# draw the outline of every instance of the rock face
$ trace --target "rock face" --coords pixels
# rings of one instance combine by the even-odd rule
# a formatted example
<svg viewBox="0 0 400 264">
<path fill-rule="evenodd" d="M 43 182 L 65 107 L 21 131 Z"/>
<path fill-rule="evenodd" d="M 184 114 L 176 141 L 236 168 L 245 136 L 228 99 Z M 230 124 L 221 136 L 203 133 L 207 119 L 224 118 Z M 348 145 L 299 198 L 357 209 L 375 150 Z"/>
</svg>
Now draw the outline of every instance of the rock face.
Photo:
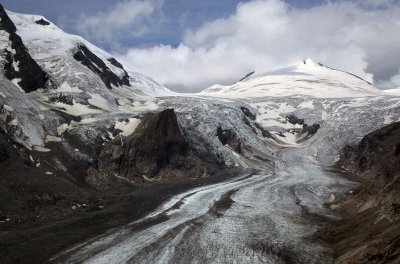
<svg viewBox="0 0 400 264">
<path fill-rule="evenodd" d="M 65 175 L 61 172 L 48 165 L 50 160 L 44 160 L 38 157 L 32 152 L 17 144 L 10 141 L 5 134 L 0 133 L 0 188 L 1 192 L 0 199 L 0 222 L 2 215 L 10 220 L 10 224 L 23 223 L 40 223 L 49 219 L 61 219 L 65 216 L 71 213 L 70 206 L 75 202 L 87 200 L 89 196 L 83 189 L 65 179 Z"/>
<path fill-rule="evenodd" d="M 120 176 L 135 182 L 150 181 L 167 181 L 170 179 L 174 179 L 205 176 L 208 172 L 208 166 L 194 154 L 179 128 L 175 113 L 173 109 L 168 109 L 161 112 L 144 116 L 141 122 L 133 134 L 126 137 L 120 135 L 105 145 L 100 152 L 100 161 L 99 172 L 105 174 L 116 173 Z"/>
<path fill-rule="evenodd" d="M 286 117 L 286 118 L 288 122 L 294 125 L 298 124 L 303 126 L 301 133 L 302 134 L 306 134 L 309 136 L 313 135 L 317 132 L 320 127 L 320 125 L 319 124 L 315 124 L 309 125 L 304 122 L 304 119 L 301 119 L 297 117 L 294 115 L 290 115 Z"/>
<path fill-rule="evenodd" d="M 229 129 L 223 129 L 220 127 L 218 127 L 217 130 L 217 135 L 220 141 L 223 145 L 228 145 L 234 150 L 238 153 L 241 153 L 241 143 L 239 139 L 238 139 L 233 131 Z"/>
<path fill-rule="evenodd" d="M 130 86 L 128 75 L 119 62 L 114 59 L 109 59 L 110 63 L 115 66 L 125 71 L 123 77 L 119 77 L 110 70 L 103 61 L 90 51 L 87 47 L 83 45 L 78 45 L 78 51 L 74 54 L 74 58 L 79 61 L 100 77 L 101 79 L 110 90 L 112 87 L 111 85 L 117 86 L 121 85 L 125 85 Z"/>
<path fill-rule="evenodd" d="M 243 106 L 241 107 L 240 108 L 244 115 L 254 121 L 255 119 L 256 121 L 256 115 L 252 113 L 249 109 Z"/>
<path fill-rule="evenodd" d="M 50 25 L 50 22 L 47 21 L 42 18 L 39 20 L 35 21 L 35 23 L 40 25 L 45 26 Z"/>
<path fill-rule="evenodd" d="M 348 170 L 362 185 L 351 193 L 346 199 L 336 206 L 345 211 L 348 215 L 342 220 L 324 230 L 323 237 L 334 243 L 338 256 L 337 263 L 399 263 L 400 259 L 400 157 L 399 153 L 400 133 L 400 121 L 384 127 L 365 136 L 357 146 L 347 147 L 341 157 L 339 165 Z"/>
<path fill-rule="evenodd" d="M 9 39 L 11 43 L 11 49 L 15 49 L 15 55 L 11 50 L 5 49 L 6 57 L 6 62 L 4 66 L 5 76 L 10 80 L 17 79 L 21 79 L 18 83 L 22 89 L 26 92 L 31 92 L 36 90 L 39 88 L 45 88 L 48 80 L 48 76 L 32 58 L 28 52 L 22 41 L 21 37 L 16 34 L 16 28 L 4 9 L 0 4 L 0 30 L 6 31 L 9 35 Z M 14 61 L 19 66 L 16 70 Z"/>
</svg>

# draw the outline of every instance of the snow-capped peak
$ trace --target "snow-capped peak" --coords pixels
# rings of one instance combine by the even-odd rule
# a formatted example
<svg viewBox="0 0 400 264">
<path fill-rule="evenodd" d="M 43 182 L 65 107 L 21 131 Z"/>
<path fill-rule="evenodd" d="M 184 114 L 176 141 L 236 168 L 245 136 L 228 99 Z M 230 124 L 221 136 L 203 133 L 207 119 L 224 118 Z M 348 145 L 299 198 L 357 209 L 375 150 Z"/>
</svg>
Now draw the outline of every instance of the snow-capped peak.
<svg viewBox="0 0 400 264">
<path fill-rule="evenodd" d="M 110 97 L 110 102 L 114 100 L 110 90 L 119 87 L 119 90 L 124 89 L 128 91 L 124 94 L 156 96 L 164 95 L 170 91 L 161 85 L 140 74 L 136 74 L 129 71 L 110 54 L 92 44 L 80 36 L 69 34 L 41 15 L 21 14 L 7 11 L 8 15 L 17 28 L 17 32 L 32 57 L 39 65 L 52 79 L 59 87 L 53 92 L 73 92 L 77 93 L 85 92 L 102 94 L 103 97 Z"/>
<path fill-rule="evenodd" d="M 305 58 L 301 64 L 300 62 L 300 66 L 305 67 L 317 67 L 317 65 L 311 60 L 313 59 L 307 58 L 306 59 Z"/>
<path fill-rule="evenodd" d="M 260 74 L 256 73 L 231 86 L 218 85 L 214 85 L 200 92 L 201 95 L 234 98 L 274 97 L 291 96 L 307 96 L 323 98 L 336 98 L 349 97 L 372 96 L 383 94 L 382 92 L 374 87 L 368 82 L 353 74 L 331 68 L 320 63 L 316 63 L 310 59 L 307 58 L 298 63 L 279 69 Z"/>
</svg>

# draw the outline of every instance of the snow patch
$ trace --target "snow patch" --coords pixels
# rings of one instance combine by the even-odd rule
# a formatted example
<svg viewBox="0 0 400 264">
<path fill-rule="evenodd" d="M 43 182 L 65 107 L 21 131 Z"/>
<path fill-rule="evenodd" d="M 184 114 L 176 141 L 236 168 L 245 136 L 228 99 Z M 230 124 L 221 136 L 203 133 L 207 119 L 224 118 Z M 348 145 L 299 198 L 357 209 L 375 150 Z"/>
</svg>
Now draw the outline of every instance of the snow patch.
<svg viewBox="0 0 400 264">
<path fill-rule="evenodd" d="M 19 122 L 17 118 L 12 119 L 9 123 L 9 125 L 14 126 L 18 126 Z"/>
<path fill-rule="evenodd" d="M 61 111 L 65 112 L 70 115 L 75 116 L 80 116 L 90 114 L 95 114 L 102 113 L 103 111 L 98 109 L 94 109 L 90 108 L 86 105 L 81 104 L 74 101 L 72 105 L 67 104 L 59 102 L 54 103 L 54 106 L 59 107 Z"/>
<path fill-rule="evenodd" d="M 56 136 L 48 135 L 47 135 L 45 139 L 46 144 L 48 142 L 61 142 L 62 140 L 62 138 Z"/>
<path fill-rule="evenodd" d="M 314 105 L 312 99 L 311 101 L 307 101 L 303 102 L 297 106 L 299 107 L 297 108 L 305 108 L 313 110 L 314 109 Z"/>
<path fill-rule="evenodd" d="M 122 122 L 117 121 L 115 124 L 115 129 L 118 129 L 122 131 L 121 134 L 121 135 L 126 136 L 128 136 L 132 134 L 140 123 L 141 121 L 140 119 L 136 118 L 130 118 L 127 122 L 125 121 L 120 121 Z"/>
<path fill-rule="evenodd" d="M 108 105 L 108 101 L 100 95 L 98 94 L 87 93 L 91 96 L 91 99 L 88 99 L 88 103 L 91 105 L 96 107 L 105 111 L 109 111 L 110 110 Z"/>
<path fill-rule="evenodd" d="M 14 108 L 11 106 L 4 104 L 3 106 L 5 110 L 9 111 L 10 112 L 14 111 Z"/>
<path fill-rule="evenodd" d="M 383 124 L 386 125 L 391 124 L 393 121 L 393 116 L 391 115 L 386 115 L 385 117 L 384 115 L 384 120 Z"/>
<path fill-rule="evenodd" d="M 39 146 L 33 146 L 33 150 L 39 152 L 50 152 L 51 150 L 51 149 Z"/>
</svg>

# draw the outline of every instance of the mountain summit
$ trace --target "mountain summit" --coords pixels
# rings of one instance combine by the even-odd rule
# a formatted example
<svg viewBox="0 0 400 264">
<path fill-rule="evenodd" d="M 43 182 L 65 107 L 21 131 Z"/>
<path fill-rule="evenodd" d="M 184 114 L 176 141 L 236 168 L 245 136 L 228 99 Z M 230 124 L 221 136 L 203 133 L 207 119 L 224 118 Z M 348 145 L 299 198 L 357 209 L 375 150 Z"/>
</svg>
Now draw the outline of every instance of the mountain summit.
<svg viewBox="0 0 400 264">
<path fill-rule="evenodd" d="M 214 85 L 199 93 L 203 95 L 218 97 L 237 98 L 252 98 L 268 96 L 274 97 L 291 96 L 307 96 L 323 98 L 340 98 L 366 96 L 375 96 L 381 94 L 381 91 L 373 87 L 373 85 L 357 76 L 346 72 L 330 68 L 320 63 L 315 63 L 310 59 L 306 59 L 301 62 L 288 67 L 264 73 L 255 73 L 230 86 L 218 85 Z"/>
</svg>

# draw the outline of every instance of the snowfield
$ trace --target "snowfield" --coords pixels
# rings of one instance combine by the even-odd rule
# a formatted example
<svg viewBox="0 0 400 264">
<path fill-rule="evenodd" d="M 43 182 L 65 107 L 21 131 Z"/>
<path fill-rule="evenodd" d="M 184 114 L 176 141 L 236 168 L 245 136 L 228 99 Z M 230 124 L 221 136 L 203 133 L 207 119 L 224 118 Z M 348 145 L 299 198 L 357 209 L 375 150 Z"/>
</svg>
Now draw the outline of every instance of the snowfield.
<svg viewBox="0 0 400 264">
<path fill-rule="evenodd" d="M 254 74 L 248 78 L 231 86 L 215 85 L 202 91 L 200 94 L 214 97 L 233 98 L 248 98 L 271 97 L 302 96 L 300 95 L 321 98 L 339 98 L 380 95 L 382 92 L 373 87 L 370 83 L 358 77 L 348 73 L 332 69 L 321 64 L 315 63 L 310 59 L 306 59 L 302 62 L 286 68 L 277 70 L 260 75 Z"/>
</svg>

